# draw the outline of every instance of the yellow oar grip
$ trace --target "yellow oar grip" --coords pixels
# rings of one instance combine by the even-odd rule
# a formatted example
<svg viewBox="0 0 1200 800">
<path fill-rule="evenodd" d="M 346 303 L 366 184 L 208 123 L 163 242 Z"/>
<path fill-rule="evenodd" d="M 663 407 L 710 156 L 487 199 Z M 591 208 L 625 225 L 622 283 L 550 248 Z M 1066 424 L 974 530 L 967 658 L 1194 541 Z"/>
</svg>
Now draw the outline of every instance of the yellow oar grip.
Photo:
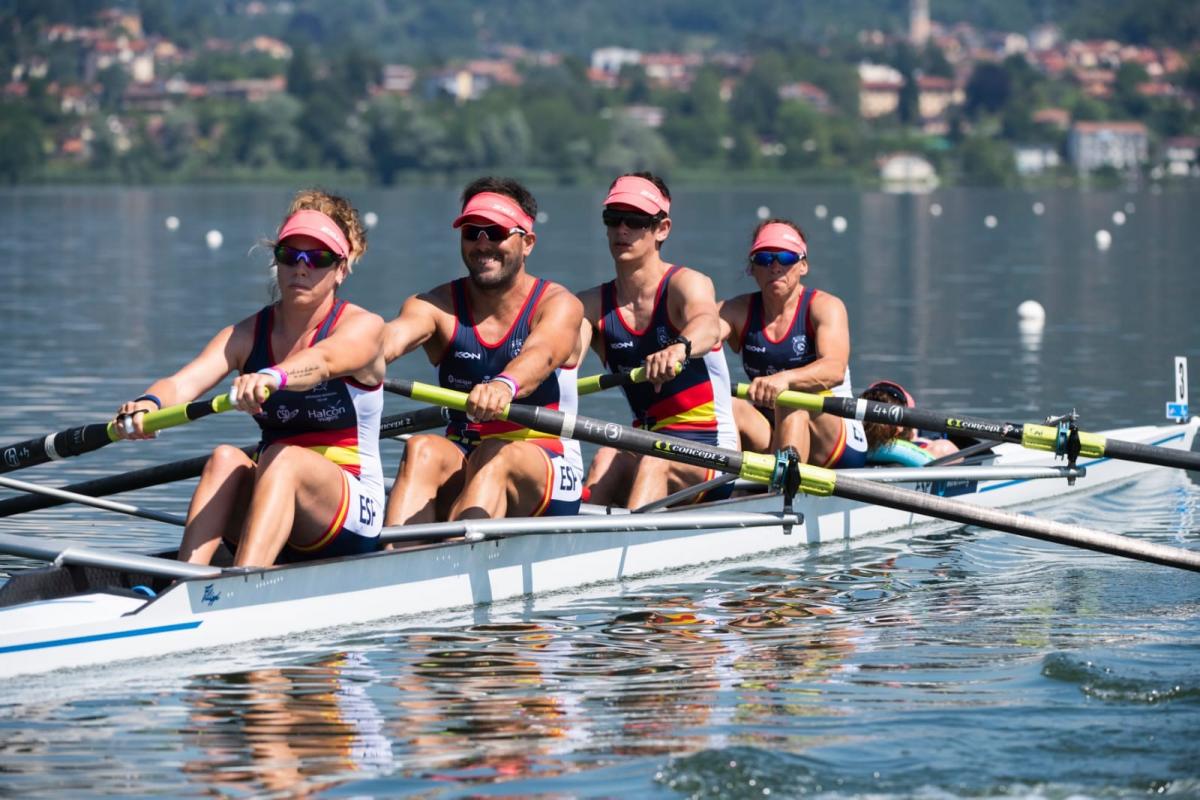
<svg viewBox="0 0 1200 800">
<path fill-rule="evenodd" d="M 468 394 L 454 390 L 419 382 L 413 382 L 410 396 L 413 400 L 430 404 L 443 406 L 456 410 L 465 412 Z M 501 415 L 501 419 L 507 420 L 508 411 L 507 407 Z"/>
<path fill-rule="evenodd" d="M 836 474 L 833 470 L 809 465 L 800 464 L 800 490 L 803 494 L 818 496 L 831 496 L 836 486 Z M 753 482 L 770 485 L 773 481 L 777 463 L 776 455 L 756 453 L 745 451 L 741 468 L 739 472 L 739 477 Z"/>
<path fill-rule="evenodd" d="M 824 409 L 823 398 L 818 395 L 789 390 L 785 390 L 778 395 L 776 402 L 777 406 L 804 410 L 814 413 L 822 413 Z M 747 399 L 750 384 L 740 383 L 735 386 L 735 393 L 738 398 Z"/>
<path fill-rule="evenodd" d="M 1057 427 L 1032 424 L 1024 424 L 1022 432 L 1022 445 L 1027 448 L 1049 452 L 1057 452 L 1059 431 Z M 1081 446 L 1080 455 L 1088 457 L 1102 457 L 1105 453 L 1105 437 L 1096 434 L 1080 432 L 1079 437 Z"/>
</svg>

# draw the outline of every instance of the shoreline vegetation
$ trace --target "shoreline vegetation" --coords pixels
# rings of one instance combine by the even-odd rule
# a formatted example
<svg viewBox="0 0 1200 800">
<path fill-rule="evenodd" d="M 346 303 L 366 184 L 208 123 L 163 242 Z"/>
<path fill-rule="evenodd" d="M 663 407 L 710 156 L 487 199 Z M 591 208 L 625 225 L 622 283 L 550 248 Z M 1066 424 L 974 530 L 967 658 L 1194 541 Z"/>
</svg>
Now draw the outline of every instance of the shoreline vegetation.
<svg viewBox="0 0 1200 800">
<path fill-rule="evenodd" d="M 581 0 L 576 12 L 517 0 L 513 16 L 481 26 L 480 15 L 464 0 L 406 4 L 404 15 L 384 3 L 348 0 L 336 8 L 310 0 L 276 3 L 231 0 L 219 10 L 199 0 L 59 0 L 54 3 L 17 3 L 0 16 L 0 184 L 298 183 L 320 175 L 347 186 L 454 183 L 469 175 L 501 173 L 550 184 L 581 185 L 646 168 L 680 184 L 731 182 L 879 187 L 896 175 L 925 186 L 1103 185 L 1200 176 L 1200 6 L 1180 0 L 1115 0 L 1101 13 L 1064 0 L 969 4 L 940 0 L 925 4 L 926 17 L 860 0 L 843 0 L 836 12 L 786 0 L 747 0 L 768 29 L 712 0 L 667 0 L 633 32 L 611 27 L 611 10 L 596 0 Z M 519 23 L 536 15 L 536 31 Z M 1147 2 L 1163 14 L 1146 15 Z"/>
</svg>

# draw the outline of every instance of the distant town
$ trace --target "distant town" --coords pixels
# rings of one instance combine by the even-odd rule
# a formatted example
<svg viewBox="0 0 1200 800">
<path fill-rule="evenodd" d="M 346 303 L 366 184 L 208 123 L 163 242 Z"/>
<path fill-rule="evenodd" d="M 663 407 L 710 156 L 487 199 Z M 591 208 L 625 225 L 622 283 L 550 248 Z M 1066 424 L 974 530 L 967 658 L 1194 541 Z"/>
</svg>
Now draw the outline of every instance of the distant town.
<svg viewBox="0 0 1200 800">
<path fill-rule="evenodd" d="M 760 52 L 648 52 L 617 46 L 594 49 L 589 58 L 497 45 L 484 57 L 425 64 L 391 63 L 351 47 L 331 53 L 264 35 L 207 39 L 191 48 L 145 30 L 141 13 L 123 7 L 100 10 L 88 24 L 45 22 L 19 32 L 23 45 L 10 61 L 0 100 L 0 180 L 15 182 L 58 180 L 128 181 L 282 179 L 301 170 L 387 184 L 407 176 L 447 176 L 470 170 L 499 169 L 569 182 L 641 167 L 703 180 L 733 172 L 758 179 L 897 183 L 917 187 L 949 182 L 1003 185 L 1042 181 L 1168 180 L 1200 177 L 1200 50 L 1064 38 L 1053 24 L 1022 32 L 978 30 L 964 23 L 948 26 L 931 19 L 928 0 L 912 0 L 907 33 L 862 30 L 854 41 L 800 57 L 785 50 Z M 255 17 L 279 12 L 274 3 L 249 2 L 234 5 L 252 31 Z"/>
</svg>

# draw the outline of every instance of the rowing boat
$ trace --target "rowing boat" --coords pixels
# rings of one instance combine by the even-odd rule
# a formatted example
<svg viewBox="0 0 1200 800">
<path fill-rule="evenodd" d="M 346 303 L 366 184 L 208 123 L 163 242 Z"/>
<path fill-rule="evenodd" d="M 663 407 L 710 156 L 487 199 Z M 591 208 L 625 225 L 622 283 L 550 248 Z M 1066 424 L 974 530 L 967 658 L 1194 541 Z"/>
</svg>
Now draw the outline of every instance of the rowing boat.
<svg viewBox="0 0 1200 800">
<path fill-rule="evenodd" d="M 572 518 L 483 520 L 384 530 L 397 549 L 350 557 L 256 569 L 187 566 L 171 560 L 173 554 L 139 555 L 13 535 L 0 535 L 0 552 L 54 562 L 49 566 L 17 573 L 0 590 L 0 677 L 152 657 L 563 590 L 786 549 L 837 542 L 847 545 L 871 535 L 948 524 L 942 520 L 844 498 L 797 496 L 793 502 L 794 519 L 781 513 L 781 496 L 768 492 L 662 511 L 631 513 L 593 507 Z M 1108 458 L 1084 459 L 1072 470 L 1050 456 L 1005 443 L 994 446 L 985 464 L 929 469 L 842 471 L 913 484 L 917 490 L 989 508 L 1011 507 L 1129 481 L 1153 466 Z M 1187 424 L 1137 427 L 1107 432 L 1113 439 L 1190 451 L 1200 421 L 1193 417 Z"/>
</svg>

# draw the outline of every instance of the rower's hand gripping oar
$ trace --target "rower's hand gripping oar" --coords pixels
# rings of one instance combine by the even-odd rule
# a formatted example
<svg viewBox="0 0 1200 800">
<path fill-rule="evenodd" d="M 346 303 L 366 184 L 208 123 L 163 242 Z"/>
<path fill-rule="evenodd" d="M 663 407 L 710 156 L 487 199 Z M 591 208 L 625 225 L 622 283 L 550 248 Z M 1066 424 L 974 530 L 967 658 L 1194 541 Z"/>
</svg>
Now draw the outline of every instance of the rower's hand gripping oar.
<svg viewBox="0 0 1200 800">
<path fill-rule="evenodd" d="M 510 404 L 505 419 L 544 433 L 618 448 L 641 454 L 738 474 L 741 478 L 782 488 L 792 481 L 801 492 L 818 496 L 836 496 L 881 505 L 924 516 L 936 517 L 966 524 L 973 524 L 1039 539 L 1200 572 L 1200 552 L 1129 538 L 1125 536 L 973 505 L 838 474 L 833 470 L 796 463 L 794 458 L 733 451 L 535 406 Z M 419 401 L 464 410 L 467 394 L 406 380 L 386 380 L 383 388 Z"/>
<path fill-rule="evenodd" d="M 0 473 L 8 472 L 95 451 L 119 439 L 114 421 L 84 425 L 0 448 Z M 234 408 L 226 392 L 212 398 L 183 403 L 147 413 L 143 420 L 143 432 L 151 433 L 177 426 L 217 413 L 222 413 Z"/>
<path fill-rule="evenodd" d="M 793 391 L 782 391 L 776 401 L 779 406 L 801 409 L 814 413 L 829 413 L 839 417 L 969 436 L 1019 444 L 1029 449 L 1049 452 L 1070 458 L 1072 454 L 1090 458 L 1105 457 L 1190 470 L 1200 470 L 1200 454 L 1151 445 L 1119 440 L 1074 429 L 1073 415 L 1051 420 L 1055 425 L 1024 424 L 992 421 L 965 416 L 947 416 L 937 412 L 861 399 L 819 395 Z M 741 383 L 736 386 L 735 396 L 746 399 L 750 385 Z"/>
</svg>

